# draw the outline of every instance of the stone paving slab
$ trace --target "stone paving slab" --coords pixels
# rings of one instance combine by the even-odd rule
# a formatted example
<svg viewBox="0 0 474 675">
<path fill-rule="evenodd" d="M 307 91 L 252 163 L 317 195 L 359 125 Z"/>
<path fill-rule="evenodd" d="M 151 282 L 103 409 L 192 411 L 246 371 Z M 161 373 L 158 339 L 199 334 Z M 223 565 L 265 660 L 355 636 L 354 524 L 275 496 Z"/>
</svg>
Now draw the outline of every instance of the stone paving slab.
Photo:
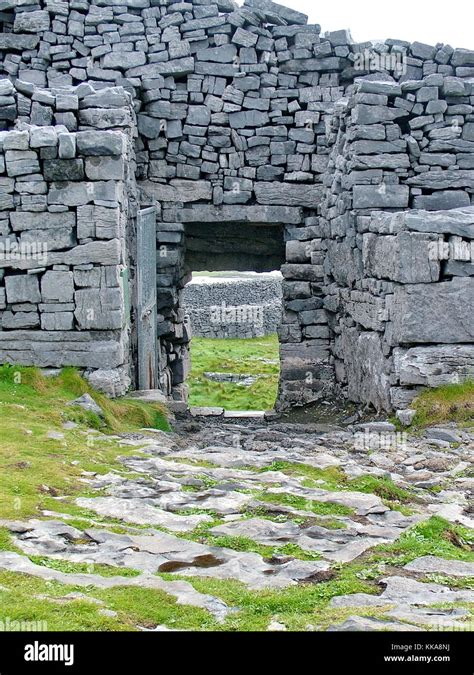
<svg viewBox="0 0 474 675">
<path fill-rule="evenodd" d="M 474 563 L 455 560 L 448 560 L 434 556 L 423 556 L 405 565 L 404 569 L 411 572 L 417 572 L 429 574 L 444 574 L 451 577 L 470 577 L 473 581 L 474 587 Z"/>
<path fill-rule="evenodd" d="M 75 501 L 81 507 L 92 510 L 101 516 L 118 517 L 126 522 L 142 525 L 155 525 L 162 526 L 172 531 L 181 532 L 191 531 L 200 524 L 212 520 L 211 516 L 201 515 L 195 515 L 185 516 L 174 514 L 156 507 L 139 498 L 121 499 L 114 497 L 97 497 L 95 498 L 80 498 Z"/>
<path fill-rule="evenodd" d="M 459 602 L 474 603 L 474 591 L 466 590 L 452 590 L 448 587 L 439 584 L 419 582 L 408 577 L 393 576 L 381 579 L 380 583 L 385 586 L 385 590 L 378 596 L 360 593 L 332 598 L 330 603 L 331 607 L 383 606 L 392 604 L 397 605 L 429 605 L 439 603 L 454 603 Z"/>
</svg>

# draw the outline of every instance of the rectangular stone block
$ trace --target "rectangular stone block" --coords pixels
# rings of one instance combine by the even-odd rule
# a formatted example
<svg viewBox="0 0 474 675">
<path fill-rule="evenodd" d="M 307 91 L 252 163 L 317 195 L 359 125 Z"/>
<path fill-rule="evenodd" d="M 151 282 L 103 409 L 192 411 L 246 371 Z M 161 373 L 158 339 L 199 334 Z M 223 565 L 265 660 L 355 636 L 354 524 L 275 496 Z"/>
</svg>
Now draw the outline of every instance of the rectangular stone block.
<svg viewBox="0 0 474 675">
<path fill-rule="evenodd" d="M 75 235 L 74 230 L 66 227 L 55 228 L 36 230 L 26 230 L 21 233 L 20 240 L 20 244 L 26 248 L 27 244 L 31 249 L 39 253 L 43 250 L 46 263 L 48 260 L 48 253 L 54 251 L 72 248 L 78 244 Z"/>
<path fill-rule="evenodd" d="M 75 300 L 76 304 L 75 317 L 80 330 L 100 330 L 121 329 L 123 326 L 124 314 L 124 302 L 120 289 L 101 289 L 99 293 L 95 290 L 84 290 L 75 291 Z"/>
<path fill-rule="evenodd" d="M 118 156 L 124 153 L 124 136 L 121 132 L 113 131 L 79 131 L 76 135 L 76 143 L 78 155 L 101 156 Z"/>
<path fill-rule="evenodd" d="M 89 227 L 93 233 L 92 236 L 102 239 L 115 239 L 120 237 L 120 212 L 118 208 L 111 208 L 88 205 L 79 207 L 77 211 L 78 229 L 85 236 Z"/>
<path fill-rule="evenodd" d="M 74 329 L 74 316 L 73 312 L 50 312 L 41 314 L 41 326 L 42 330 L 51 331 L 66 331 Z"/>
<path fill-rule="evenodd" d="M 193 181 L 182 179 L 171 179 L 168 184 L 156 183 L 149 181 L 143 181 L 139 184 L 143 194 L 150 198 L 158 201 L 171 202 L 182 202 L 187 203 L 202 200 L 212 200 L 212 187 L 210 181 Z"/>
<path fill-rule="evenodd" d="M 88 157 L 85 161 L 85 171 L 86 177 L 90 180 L 124 180 L 124 159 L 120 156 L 116 157 L 104 156 L 99 157 Z"/>
<path fill-rule="evenodd" d="M 74 298 L 74 291 L 73 272 L 48 270 L 43 276 L 41 280 L 41 296 L 43 302 L 61 302 L 63 303 L 72 302 Z"/>
<path fill-rule="evenodd" d="M 313 208 L 320 206 L 323 196 L 323 186 L 315 184 L 298 184 L 274 182 L 257 182 L 255 185 L 255 193 L 257 202 L 261 204 L 272 204 Z"/>
<path fill-rule="evenodd" d="M 76 223 L 75 213 L 71 211 L 57 213 L 41 212 L 43 213 L 27 212 L 22 212 L 18 211 L 10 213 L 10 221 L 13 231 L 18 232 L 29 230 L 39 230 L 63 227 L 68 229 L 72 229 Z"/>
<path fill-rule="evenodd" d="M 79 181 L 84 179 L 84 170 L 83 161 L 80 159 L 53 159 L 51 160 L 45 160 L 43 166 L 44 168 L 43 175 L 46 181 Z"/>
<path fill-rule="evenodd" d="M 394 348 L 393 355 L 395 372 L 401 385 L 421 385 L 434 387 L 474 378 L 474 345 L 469 345 L 460 345 L 415 347 L 410 349 Z"/>
<path fill-rule="evenodd" d="M 41 294 L 40 294 L 38 277 L 35 275 L 20 274 L 22 275 L 8 276 L 5 279 L 6 295 L 8 304 L 23 303 L 37 303 L 41 301 Z"/>
<path fill-rule="evenodd" d="M 392 324 L 389 334 L 391 344 L 444 343 L 469 343 L 474 341 L 474 314 L 472 310 L 474 303 L 474 277 L 455 277 L 450 281 L 434 284 L 415 284 L 396 288 L 389 310 L 389 314 Z"/>
<path fill-rule="evenodd" d="M 180 209 L 173 214 L 173 218 L 182 223 L 220 223 L 224 222 L 233 223 L 248 223 L 253 224 L 257 223 L 274 224 L 298 224 L 302 222 L 302 212 L 301 208 L 286 206 L 240 206 L 237 208 L 230 206 L 220 206 L 204 205 L 198 204 L 191 208 Z"/>
<path fill-rule="evenodd" d="M 428 283 L 438 281 L 440 274 L 440 262 L 433 254 L 437 239 L 435 235 L 430 236 L 419 233 L 401 232 L 394 236 L 381 236 L 371 233 L 363 234 L 363 260 L 366 276 L 373 276 L 379 279 L 388 279 L 406 284 L 415 283 Z"/>
<path fill-rule="evenodd" d="M 269 123 L 269 117 L 267 113 L 255 110 L 245 111 L 231 113 L 229 115 L 229 123 L 232 129 L 241 129 L 247 127 L 259 127 Z"/>
<path fill-rule="evenodd" d="M 379 186 L 365 185 L 355 185 L 353 188 L 353 207 L 362 209 L 379 208 L 407 208 L 409 203 L 409 187 L 404 185 L 383 184 Z"/>
<path fill-rule="evenodd" d="M 17 312 L 5 311 L 1 318 L 1 325 L 4 330 L 14 330 L 28 328 L 37 328 L 40 324 L 39 314 L 36 312 Z"/>
</svg>

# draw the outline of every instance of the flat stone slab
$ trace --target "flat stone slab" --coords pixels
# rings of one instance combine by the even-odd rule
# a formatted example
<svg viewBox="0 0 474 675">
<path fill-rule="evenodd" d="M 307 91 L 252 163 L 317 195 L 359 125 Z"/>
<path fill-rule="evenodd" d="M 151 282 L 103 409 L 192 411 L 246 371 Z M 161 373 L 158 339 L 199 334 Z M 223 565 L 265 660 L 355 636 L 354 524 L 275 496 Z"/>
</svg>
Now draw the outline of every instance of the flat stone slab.
<svg viewBox="0 0 474 675">
<path fill-rule="evenodd" d="M 370 513 L 383 513 L 389 510 L 389 509 L 378 496 L 371 494 L 347 491 L 343 492 L 305 488 L 274 488 L 268 491 L 273 494 L 279 494 L 287 492 L 312 500 L 327 503 L 337 504 L 354 510 L 359 515 L 367 515 Z"/>
<path fill-rule="evenodd" d="M 468 495 L 474 484 L 462 474 L 472 465 L 472 433 L 449 426 L 449 431 L 459 435 L 459 444 L 438 449 L 430 438 L 412 437 L 402 446 L 369 453 L 361 450 L 357 437 L 362 427 L 353 430 L 274 422 L 270 425 L 259 419 L 222 419 L 182 421 L 183 432 L 174 433 L 151 430 L 111 437 L 108 441 L 129 450 L 120 460 L 124 469 L 103 475 L 84 472 L 84 483 L 98 495 L 78 498 L 76 503 L 91 513 L 123 522 L 126 534 L 115 534 L 90 516 L 91 526 L 83 531 L 67 524 L 68 516 L 44 511 L 45 519 L 2 523 L 13 533 L 15 546 L 26 555 L 91 564 L 91 574 L 79 575 L 80 585 L 94 584 L 93 564 L 135 569 L 140 575 L 134 585 L 154 588 L 164 573 L 181 577 L 239 581 L 252 590 L 278 589 L 326 581 L 336 563 L 345 565 L 381 543 L 395 542 L 406 530 L 438 513 L 454 523 L 469 520 Z M 474 591 L 456 588 L 415 579 L 415 575 L 435 574 L 466 579 L 473 576 L 473 563 L 425 555 L 404 566 L 396 576 L 382 577 L 378 594 L 357 593 L 332 598 L 330 608 L 353 607 L 353 616 L 332 626 L 330 630 L 416 630 L 448 625 L 465 630 L 468 617 L 463 611 L 437 610 L 432 605 L 474 602 Z M 387 478 L 413 495 L 410 517 L 389 507 L 378 495 L 352 490 L 348 479 L 362 476 Z M 213 537 L 243 538 L 274 549 L 268 556 L 206 543 L 206 533 L 199 542 L 190 533 L 217 517 L 221 521 L 207 532 Z M 212 596 L 188 595 L 189 586 L 170 588 L 176 596 L 202 605 L 222 617 L 229 609 L 213 603 Z M 350 511 L 345 515 L 320 515 L 310 502 L 346 506 Z M 302 560 L 281 551 L 288 543 L 315 555 L 316 560 Z M 385 422 L 362 430 L 372 434 L 393 433 Z M 377 619 L 356 617 L 361 607 L 377 608 Z M 29 573 L 43 577 L 53 571 L 43 566 L 28 566 Z M 20 556 L 2 561 L 24 571 L 25 558 Z M 63 582 L 74 583 L 77 575 L 64 575 Z M 131 578 L 117 578 L 121 585 L 130 585 Z M 423 486 L 439 485 L 436 493 Z M 341 471 L 341 482 L 333 485 Z M 130 457 L 130 447 L 137 451 Z M 265 496 L 275 496 L 270 503 Z"/>
<path fill-rule="evenodd" d="M 211 417 L 222 416 L 224 413 L 224 408 L 216 407 L 191 407 L 189 410 L 191 415 L 194 417 Z"/>
<path fill-rule="evenodd" d="M 195 515 L 185 516 L 174 514 L 147 504 L 139 499 L 121 499 L 113 497 L 97 497 L 95 498 L 80 498 L 75 501 L 79 506 L 91 510 L 103 516 L 122 519 L 126 522 L 144 525 L 158 525 L 174 531 L 184 532 L 193 530 L 201 523 L 213 520 L 209 515 Z"/>
<path fill-rule="evenodd" d="M 404 570 L 429 574 L 444 574 L 450 577 L 470 577 L 474 579 L 474 563 L 455 560 L 449 560 L 433 556 L 422 556 L 404 566 Z"/>
<path fill-rule="evenodd" d="M 265 420 L 265 411 L 251 411 L 225 410 L 224 415 L 225 418 L 244 419 L 246 418 L 251 419 L 256 419 Z"/>
<path fill-rule="evenodd" d="M 354 559 L 373 546 L 390 541 L 390 537 L 380 538 L 361 537 L 358 532 L 347 529 L 333 530 L 322 527 L 314 527 L 301 528 L 291 521 L 280 523 L 263 519 L 253 518 L 229 523 L 212 528 L 211 532 L 216 535 L 246 537 L 265 545 L 281 546 L 288 542 L 292 542 L 300 546 L 303 550 L 320 553 L 323 558 L 339 562 L 348 562 Z M 393 538 L 397 538 L 401 532 L 399 530 Z"/>
<path fill-rule="evenodd" d="M 393 576 L 382 579 L 380 583 L 386 586 L 382 594 L 378 596 L 360 593 L 335 597 L 330 600 L 330 607 L 404 605 L 432 605 L 441 603 L 474 602 L 474 591 L 466 590 L 452 590 L 448 587 L 440 584 L 418 582 L 413 579 L 406 577 Z"/>
<path fill-rule="evenodd" d="M 469 619 L 471 616 L 470 610 L 459 608 L 447 609 L 425 608 L 427 607 L 420 608 L 400 606 L 386 613 L 386 616 L 394 619 L 422 625 L 440 629 L 453 628 L 457 628 L 461 630 L 467 630 L 469 627 Z"/>
<path fill-rule="evenodd" d="M 408 631 L 413 632 L 423 631 L 423 629 L 419 627 L 405 623 L 369 617 L 350 616 L 343 623 L 329 627 L 327 632 L 354 632 L 377 631 L 404 632 Z"/>
</svg>

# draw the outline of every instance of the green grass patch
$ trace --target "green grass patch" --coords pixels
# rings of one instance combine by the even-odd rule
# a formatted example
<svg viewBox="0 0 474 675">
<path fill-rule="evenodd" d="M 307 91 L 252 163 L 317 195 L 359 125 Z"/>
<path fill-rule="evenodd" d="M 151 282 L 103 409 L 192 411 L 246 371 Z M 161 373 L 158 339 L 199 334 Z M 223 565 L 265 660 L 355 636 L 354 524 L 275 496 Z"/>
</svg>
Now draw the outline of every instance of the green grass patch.
<svg viewBox="0 0 474 675">
<path fill-rule="evenodd" d="M 288 493 L 281 493 L 261 492 L 256 495 L 256 499 L 274 504 L 292 507 L 298 510 L 310 511 L 316 514 L 323 515 L 349 516 L 354 514 L 353 510 L 343 505 L 323 502 L 313 500 L 300 496 Z"/>
<path fill-rule="evenodd" d="M 190 389 L 189 402 L 191 406 L 214 406 L 237 410 L 265 410 L 273 408 L 277 396 L 279 375 L 279 344 L 277 335 L 264 336 L 266 337 L 243 339 L 227 339 L 193 338 L 191 342 L 191 353 L 192 367 L 188 382 Z M 255 383 L 248 387 L 233 383 L 214 382 L 204 377 L 204 372 L 218 372 L 240 374 L 250 374 L 258 377 Z"/>
<path fill-rule="evenodd" d="M 462 383 L 445 385 L 431 389 L 425 389 L 413 402 L 411 407 L 417 411 L 412 424 L 413 428 L 422 428 L 433 425 L 454 422 L 465 424 L 474 424 L 474 380 L 469 380 Z"/>
<path fill-rule="evenodd" d="M 282 461 L 277 461 L 259 471 L 280 471 L 291 476 L 304 477 L 302 487 L 317 488 L 336 491 L 351 491 L 375 494 L 385 501 L 388 505 L 397 507 L 401 504 L 407 504 L 416 500 L 415 495 L 405 489 L 398 486 L 389 478 L 368 475 L 364 475 L 351 479 L 338 467 L 330 467 L 323 469 L 304 464 Z"/>
<path fill-rule="evenodd" d="M 231 613 L 217 630 L 230 631 L 265 631 L 272 619 L 283 622 L 291 631 L 305 631 L 309 625 L 322 630 L 332 623 L 341 621 L 348 616 L 354 613 L 354 607 L 343 610 L 334 610 L 326 608 L 330 599 L 336 595 L 360 592 L 372 593 L 376 590 L 373 584 L 341 572 L 332 580 L 326 582 L 301 584 L 281 590 L 265 590 L 259 591 L 249 590 L 244 584 L 231 580 L 226 581 L 194 577 L 181 577 L 192 583 L 196 590 L 219 597 L 231 606 L 239 608 L 237 612 Z M 367 610 L 372 614 L 374 610 Z"/>
<path fill-rule="evenodd" d="M 471 577 L 450 577 L 445 575 L 439 574 L 428 574 L 423 580 L 429 583 L 435 583 L 448 586 L 451 588 L 462 590 L 474 590 L 474 579 Z"/>
<path fill-rule="evenodd" d="M 280 546 L 273 546 L 260 544 L 250 538 L 238 536 L 212 536 L 210 533 L 205 539 L 205 543 L 211 546 L 217 546 L 222 548 L 226 548 L 238 551 L 256 553 L 267 559 L 271 558 L 276 555 L 285 555 L 304 560 L 318 560 L 322 557 L 317 553 L 305 550 L 296 544 L 290 543 Z"/>
<path fill-rule="evenodd" d="M 13 621 L 37 621 L 46 622 L 48 631 L 134 631 L 144 627 L 153 628 L 161 624 L 177 628 L 189 628 L 195 630 L 210 630 L 216 627 L 216 622 L 210 613 L 203 609 L 178 604 L 175 598 L 160 590 L 118 586 L 110 589 L 101 589 L 90 586 L 82 587 L 43 580 L 23 574 L 0 571 L 0 586 L 6 587 L 8 591 L 0 591 L 0 600 L 2 607 L 2 615 Z M 71 601 L 61 601 L 68 593 L 80 593 L 87 598 Z M 116 617 L 104 616 L 100 613 L 104 608 L 118 612 Z M 98 605 L 93 599 L 103 601 Z"/>
<path fill-rule="evenodd" d="M 56 377 L 44 377 L 39 369 L 0 365 L 0 517 L 14 519 L 36 515 L 41 508 L 62 509 L 64 503 L 53 499 L 57 496 L 85 494 L 85 486 L 78 481 L 83 471 L 105 473 L 111 470 L 125 471 L 123 465 L 118 462 L 117 455 L 125 456 L 137 453 L 137 449 L 125 447 L 118 452 L 117 444 L 105 434 L 137 430 L 144 426 L 165 429 L 169 428 L 162 406 L 124 399 L 112 400 L 92 390 L 75 369 L 66 368 Z M 85 393 L 89 393 L 104 411 L 104 419 L 100 423 L 100 433 L 93 431 L 99 424 L 80 408 L 69 407 L 65 404 Z M 68 430 L 63 429 L 64 420 L 76 420 L 78 427 Z M 63 434 L 65 438 L 49 438 L 50 432 Z"/>
<path fill-rule="evenodd" d="M 52 558 L 45 556 L 35 556 L 30 555 L 29 558 L 32 562 L 38 565 L 69 574 L 95 574 L 100 576 L 109 577 L 119 576 L 128 577 L 135 577 L 140 575 L 140 572 L 134 569 L 123 567 L 117 567 L 105 564 L 79 562 L 75 562 L 59 559 Z"/>
<path fill-rule="evenodd" d="M 381 560 L 391 564 L 404 565 L 418 557 L 429 555 L 450 559 L 455 559 L 474 563 L 474 531 L 459 525 L 454 525 L 436 515 L 428 520 L 420 523 L 406 532 L 394 544 L 380 545 L 375 551 L 382 553 Z"/>
<path fill-rule="evenodd" d="M 377 581 L 391 569 L 399 568 L 417 557 L 428 554 L 469 561 L 473 560 L 474 532 L 458 525 L 453 525 L 439 517 L 434 517 L 411 528 L 394 544 L 381 545 L 348 564 L 333 565 L 333 577 L 316 583 L 304 583 L 279 590 L 250 590 L 242 583 L 232 580 L 218 580 L 199 576 L 198 569 L 195 577 L 183 577 L 173 574 L 159 574 L 161 578 L 171 580 L 182 579 L 192 584 L 197 591 L 221 598 L 232 608 L 236 608 L 221 625 L 205 610 L 177 604 L 174 598 L 161 591 L 131 587 L 119 587 L 111 589 L 84 588 L 44 581 L 26 575 L 0 571 L 0 586 L 6 586 L 11 592 L 0 592 L 3 614 L 14 620 L 47 620 L 49 630 L 135 630 L 140 626 L 152 628 L 157 625 L 194 630 L 241 631 L 265 631 L 271 620 L 277 620 L 285 624 L 289 630 L 304 631 L 310 626 L 317 630 L 326 630 L 329 625 L 340 623 L 355 612 L 353 607 L 341 608 L 329 608 L 330 600 L 336 596 L 356 593 L 379 594 L 382 590 Z M 261 546 L 245 538 L 233 538 L 221 537 L 220 545 L 243 551 L 254 550 L 269 557 L 276 552 L 300 557 L 292 544 L 276 549 Z M 104 617 L 99 614 L 100 607 L 84 600 L 60 604 L 53 601 L 73 591 L 78 591 L 90 597 L 102 600 L 107 608 L 117 612 L 117 617 Z M 425 579 L 446 584 L 454 588 L 469 588 L 470 579 L 453 580 L 442 575 Z M 383 608 L 358 608 L 357 615 L 383 617 Z M 208 529 L 220 521 L 200 526 L 200 536 L 205 535 Z M 35 599 L 39 594 L 47 595 L 51 600 Z"/>
<path fill-rule="evenodd" d="M 195 577 L 182 577 L 193 584 L 196 590 L 219 597 L 232 606 L 238 607 L 239 611 L 229 616 L 219 630 L 238 631 L 264 631 L 272 619 L 280 621 L 293 631 L 306 630 L 308 625 L 320 630 L 326 630 L 329 625 L 341 622 L 350 615 L 383 617 L 383 608 L 357 607 L 357 611 L 352 607 L 334 609 L 328 606 L 330 601 L 335 596 L 357 593 L 380 594 L 382 590 L 377 581 L 387 574 L 387 567 L 401 567 L 416 558 L 425 555 L 436 555 L 447 558 L 473 561 L 474 553 L 470 549 L 474 540 L 474 532 L 460 526 L 454 525 L 436 516 L 413 527 L 394 544 L 380 545 L 348 564 L 339 563 L 333 566 L 334 578 L 317 583 L 306 583 L 280 590 L 251 591 L 239 582 L 230 580 L 226 581 Z M 467 588 L 466 580 L 457 580 L 453 587 Z M 439 576 L 438 582 L 448 582 L 448 578 Z M 166 578 L 178 578 L 173 575 L 160 575 Z"/>
<path fill-rule="evenodd" d="M 397 486 L 392 480 L 387 478 L 369 475 L 364 475 L 346 482 L 347 489 L 359 492 L 374 494 L 378 496 L 382 499 L 388 502 L 396 502 L 404 504 L 413 501 L 413 495 L 406 490 Z"/>
</svg>

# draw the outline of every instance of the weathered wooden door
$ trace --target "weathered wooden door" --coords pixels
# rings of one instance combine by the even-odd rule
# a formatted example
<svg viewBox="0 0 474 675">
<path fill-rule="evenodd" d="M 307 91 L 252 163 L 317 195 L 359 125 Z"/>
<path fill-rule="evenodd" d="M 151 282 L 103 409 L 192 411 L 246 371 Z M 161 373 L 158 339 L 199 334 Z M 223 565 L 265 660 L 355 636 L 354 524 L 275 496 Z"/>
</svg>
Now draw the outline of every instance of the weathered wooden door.
<svg viewBox="0 0 474 675">
<path fill-rule="evenodd" d="M 137 221 L 137 298 L 138 326 L 137 330 L 138 348 L 138 389 L 143 390 L 154 389 L 158 387 L 157 301 L 157 276 L 156 267 L 157 263 L 156 242 L 156 216 L 155 207 L 139 210 Z"/>
</svg>

